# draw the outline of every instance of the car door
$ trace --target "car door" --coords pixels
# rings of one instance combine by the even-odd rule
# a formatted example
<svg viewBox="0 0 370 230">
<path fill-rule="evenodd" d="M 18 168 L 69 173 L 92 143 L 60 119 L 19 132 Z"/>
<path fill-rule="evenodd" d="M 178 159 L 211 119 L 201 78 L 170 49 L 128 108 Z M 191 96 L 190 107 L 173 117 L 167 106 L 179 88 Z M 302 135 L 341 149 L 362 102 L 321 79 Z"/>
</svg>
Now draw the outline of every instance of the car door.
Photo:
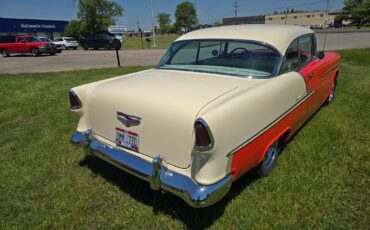
<svg viewBox="0 0 370 230">
<path fill-rule="evenodd" d="M 320 79 L 313 76 L 317 71 L 319 67 L 319 63 L 317 61 L 316 55 L 314 47 L 313 40 L 311 39 L 312 35 L 309 34 L 298 38 L 291 42 L 286 52 L 282 69 L 282 73 L 294 71 L 300 74 L 304 80 L 306 85 L 306 94 L 307 98 L 303 104 L 304 108 L 303 107 L 302 113 L 298 122 L 297 123 L 298 128 L 305 121 L 318 109 L 321 104 L 321 96 Z"/>
<path fill-rule="evenodd" d="M 18 37 L 16 43 L 17 41 L 16 48 L 15 52 L 21 53 L 25 53 L 30 51 L 27 48 L 26 42 L 27 42 L 25 37 Z"/>
<path fill-rule="evenodd" d="M 315 100 L 314 104 L 315 110 L 326 100 L 327 89 L 330 84 L 330 78 L 323 77 L 323 74 L 327 68 L 328 62 L 317 57 L 316 38 L 314 34 L 299 37 L 297 41 L 298 41 L 299 53 L 301 68 L 299 72 L 304 76 L 308 90 L 313 90 Z"/>
</svg>

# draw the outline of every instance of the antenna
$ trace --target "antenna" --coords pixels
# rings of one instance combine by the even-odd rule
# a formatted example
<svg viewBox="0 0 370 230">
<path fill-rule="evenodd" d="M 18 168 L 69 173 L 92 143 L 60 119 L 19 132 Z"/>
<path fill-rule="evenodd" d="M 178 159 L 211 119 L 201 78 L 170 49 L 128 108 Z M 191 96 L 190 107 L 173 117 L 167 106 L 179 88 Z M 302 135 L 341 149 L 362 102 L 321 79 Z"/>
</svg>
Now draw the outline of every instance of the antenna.
<svg viewBox="0 0 370 230">
<path fill-rule="evenodd" d="M 237 4 L 239 4 L 239 1 L 238 0 L 234 0 L 233 5 L 234 11 L 233 9 L 234 13 L 234 25 L 238 24 L 237 23 L 237 12 L 240 10 L 237 8 L 241 7 Z"/>
<path fill-rule="evenodd" d="M 325 34 L 323 47 L 323 51 L 324 53 L 326 42 L 328 29 L 326 28 L 328 17 L 329 0 L 327 0 L 326 12 L 325 25 L 324 23 L 326 31 Z"/>
</svg>

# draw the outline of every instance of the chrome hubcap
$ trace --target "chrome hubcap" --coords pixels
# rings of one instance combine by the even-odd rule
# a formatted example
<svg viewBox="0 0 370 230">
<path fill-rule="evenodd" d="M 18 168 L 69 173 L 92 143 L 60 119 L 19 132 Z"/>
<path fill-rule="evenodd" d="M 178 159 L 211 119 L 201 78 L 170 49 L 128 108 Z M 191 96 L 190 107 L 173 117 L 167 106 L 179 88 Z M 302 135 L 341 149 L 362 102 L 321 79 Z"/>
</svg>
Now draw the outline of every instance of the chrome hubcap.
<svg viewBox="0 0 370 230">
<path fill-rule="evenodd" d="M 265 167 L 269 167 L 273 162 L 276 157 L 276 156 L 278 152 L 278 141 L 275 142 L 275 143 L 271 145 L 267 151 L 267 152 L 264 159 L 263 164 Z"/>
<path fill-rule="evenodd" d="M 335 85 L 336 87 L 335 83 L 335 81 L 332 85 L 331 90 L 329 96 L 329 101 L 332 101 L 334 97 L 335 89 Z"/>
</svg>

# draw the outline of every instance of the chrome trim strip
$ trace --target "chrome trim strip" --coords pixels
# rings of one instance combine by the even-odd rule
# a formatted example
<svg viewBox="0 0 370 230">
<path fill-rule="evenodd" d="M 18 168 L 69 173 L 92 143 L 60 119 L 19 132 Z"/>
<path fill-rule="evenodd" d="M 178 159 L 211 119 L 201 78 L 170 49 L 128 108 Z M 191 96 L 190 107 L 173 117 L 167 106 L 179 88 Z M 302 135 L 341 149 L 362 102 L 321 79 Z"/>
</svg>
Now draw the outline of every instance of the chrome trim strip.
<svg viewBox="0 0 370 230">
<path fill-rule="evenodd" d="M 265 127 L 259 131 L 254 135 L 242 143 L 232 150 L 226 155 L 227 157 L 231 156 L 237 151 L 254 140 L 258 137 L 263 133 L 273 126 L 287 115 L 293 110 L 301 104 L 312 95 L 315 91 L 316 90 L 311 90 L 310 92 L 303 97 L 298 101 L 291 107 L 286 111 L 283 113 L 272 122 Z"/>
<path fill-rule="evenodd" d="M 91 129 L 86 132 L 75 132 L 72 137 L 72 143 L 77 144 L 83 144 L 87 150 L 88 149 L 87 153 L 96 156 L 105 161 L 133 175 L 149 182 L 150 182 L 152 190 L 160 190 L 167 191 L 181 198 L 192 207 L 199 208 L 210 206 L 218 201 L 227 194 L 231 186 L 232 178 L 231 173 L 216 183 L 209 185 L 202 185 L 197 183 L 191 178 L 168 169 L 165 165 L 163 157 L 159 156 L 155 157 L 152 162 L 148 162 L 137 156 L 131 154 L 123 150 L 103 143 L 97 140 L 93 135 Z"/>
<path fill-rule="evenodd" d="M 196 146 L 194 143 L 194 150 L 198 152 L 203 152 L 211 150 L 214 146 L 215 142 L 213 135 L 208 124 L 204 119 L 200 118 L 198 118 L 194 124 L 194 128 L 197 123 L 201 123 L 205 128 L 208 135 L 210 139 L 210 145 L 204 147 L 202 146 Z M 196 132 L 195 129 L 194 132 Z M 196 136 L 196 133 L 195 134 Z"/>
<path fill-rule="evenodd" d="M 335 65 L 325 72 L 320 76 L 322 78 L 329 74 L 330 73 L 337 68 L 339 64 L 337 64 Z"/>
</svg>

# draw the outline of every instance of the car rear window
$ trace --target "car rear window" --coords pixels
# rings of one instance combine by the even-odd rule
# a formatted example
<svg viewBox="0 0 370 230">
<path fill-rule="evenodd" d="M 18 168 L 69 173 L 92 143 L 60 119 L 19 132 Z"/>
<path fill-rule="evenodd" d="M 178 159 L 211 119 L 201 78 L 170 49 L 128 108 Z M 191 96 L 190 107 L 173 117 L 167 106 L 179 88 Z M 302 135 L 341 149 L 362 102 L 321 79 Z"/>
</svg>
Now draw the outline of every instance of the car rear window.
<svg viewBox="0 0 370 230">
<path fill-rule="evenodd" d="M 157 67 L 163 69 L 170 69 L 205 72 L 232 75 L 244 77 L 266 77 L 271 76 L 278 72 L 282 56 L 271 47 L 265 44 L 252 41 L 217 40 L 190 40 L 186 41 L 175 42 L 166 53 Z"/>
</svg>

